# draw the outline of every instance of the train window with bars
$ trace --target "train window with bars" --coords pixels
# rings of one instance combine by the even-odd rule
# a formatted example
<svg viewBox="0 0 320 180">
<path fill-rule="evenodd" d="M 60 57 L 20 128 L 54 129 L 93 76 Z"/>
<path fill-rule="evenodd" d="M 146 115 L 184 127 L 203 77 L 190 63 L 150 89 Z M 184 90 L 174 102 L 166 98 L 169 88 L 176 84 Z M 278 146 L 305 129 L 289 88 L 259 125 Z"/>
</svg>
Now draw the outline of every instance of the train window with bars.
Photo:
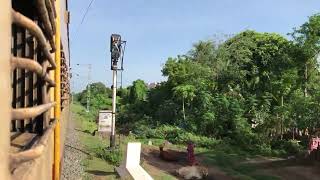
<svg viewBox="0 0 320 180">
<path fill-rule="evenodd" d="M 53 77 L 49 75 L 56 67 L 54 59 L 55 45 L 53 36 L 56 30 L 55 25 L 55 19 L 56 15 L 54 5 L 54 0 L 44 0 L 26 1 L 12 0 L 12 25 L 11 48 L 11 67 L 12 109 L 12 117 L 10 129 L 11 135 L 11 141 L 10 154 L 11 162 L 10 167 L 11 171 L 23 162 L 31 160 L 40 155 L 36 150 L 34 154 L 23 154 L 23 151 L 32 148 L 37 148 L 46 144 L 46 141 L 52 132 L 55 125 L 55 121 L 51 116 L 55 103 L 52 96 L 50 99 L 50 91 L 56 84 Z M 61 104 L 61 110 L 68 104 L 70 91 L 69 80 L 69 70 L 68 65 L 64 56 L 64 52 L 61 50 Z"/>
<path fill-rule="evenodd" d="M 54 62 L 47 44 L 48 42 L 53 41 L 53 33 L 48 33 L 42 20 L 38 17 L 39 12 L 35 10 L 33 4 L 29 2 L 13 1 L 12 4 L 13 8 L 12 43 L 12 58 L 11 62 L 12 66 L 12 95 L 13 119 L 11 125 L 11 130 L 13 135 L 12 139 L 22 133 L 29 133 L 42 134 L 44 129 L 49 125 L 49 113 L 44 111 L 55 104 L 49 102 L 48 91 L 50 86 L 54 86 L 54 81 L 48 76 L 48 69 Z M 53 48 L 55 43 L 50 43 Z"/>
</svg>

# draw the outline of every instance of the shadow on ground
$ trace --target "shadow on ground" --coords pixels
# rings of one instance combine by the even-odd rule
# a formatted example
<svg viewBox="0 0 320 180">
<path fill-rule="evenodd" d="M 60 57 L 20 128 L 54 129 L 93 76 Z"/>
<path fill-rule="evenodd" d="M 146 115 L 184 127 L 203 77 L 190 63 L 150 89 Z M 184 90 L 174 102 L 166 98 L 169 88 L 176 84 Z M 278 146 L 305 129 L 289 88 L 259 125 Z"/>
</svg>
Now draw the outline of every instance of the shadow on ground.
<svg viewBox="0 0 320 180">
<path fill-rule="evenodd" d="M 100 176 L 117 175 L 115 172 L 108 172 L 97 170 L 86 170 L 85 172 L 93 175 Z"/>
<path fill-rule="evenodd" d="M 89 155 L 91 154 L 81 149 L 71 146 L 67 144 L 66 143 L 65 147 L 70 148 L 85 154 L 88 155 Z"/>
<path fill-rule="evenodd" d="M 171 152 L 175 152 L 176 156 L 180 157 L 178 161 L 170 162 L 162 160 L 159 156 L 160 152 L 158 148 L 154 147 L 144 147 L 142 153 L 142 164 L 145 163 L 155 168 L 149 168 L 148 171 L 151 175 L 154 175 L 158 173 L 157 171 L 161 170 L 162 171 L 173 176 L 178 179 L 179 179 L 176 175 L 175 171 L 180 168 L 187 165 L 187 161 L 186 159 L 187 155 L 185 152 L 177 151 L 172 150 Z"/>
<path fill-rule="evenodd" d="M 148 146 L 150 147 L 145 147 L 143 148 L 142 157 L 142 163 L 146 163 L 149 165 L 148 172 L 152 175 L 154 176 L 158 174 L 159 170 L 174 177 L 175 179 L 182 180 L 182 178 L 178 177 L 175 171 L 182 167 L 188 166 L 187 157 L 187 153 L 183 151 L 179 151 L 171 150 L 170 151 L 178 157 L 179 157 L 179 161 L 171 162 L 165 161 L 159 158 L 159 153 L 160 155 L 159 149 L 156 147 L 152 147 Z M 207 167 L 208 169 L 208 177 L 204 178 L 207 180 L 229 180 L 233 179 L 231 178 L 215 167 L 211 166 L 212 167 Z M 198 160 L 200 165 L 204 165 L 201 160 L 197 155 L 196 158 Z"/>
<path fill-rule="evenodd" d="M 91 132 L 88 130 L 83 130 L 76 128 L 73 129 L 79 132 L 86 133 L 84 134 L 89 134 L 93 136 L 95 135 L 95 131 Z"/>
<path fill-rule="evenodd" d="M 279 179 L 302 180 L 320 180 L 320 175 L 319 167 L 314 163 L 306 158 L 293 156 L 287 159 L 283 158 L 279 158 L 258 156 L 254 156 L 250 157 L 242 156 L 238 154 L 229 154 L 218 152 L 207 152 L 198 154 L 202 159 L 206 159 L 206 164 L 211 165 L 217 165 L 223 168 L 225 172 L 237 176 L 248 176 L 254 179 Z"/>
</svg>

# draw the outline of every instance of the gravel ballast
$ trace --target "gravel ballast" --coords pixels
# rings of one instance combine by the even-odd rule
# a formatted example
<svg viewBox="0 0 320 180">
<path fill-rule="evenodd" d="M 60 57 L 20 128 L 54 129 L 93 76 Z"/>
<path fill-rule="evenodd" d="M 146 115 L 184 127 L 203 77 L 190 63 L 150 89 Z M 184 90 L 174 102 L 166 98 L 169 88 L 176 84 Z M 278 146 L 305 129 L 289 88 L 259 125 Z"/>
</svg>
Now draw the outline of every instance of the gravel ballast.
<svg viewBox="0 0 320 180">
<path fill-rule="evenodd" d="M 81 162 L 86 156 L 87 155 L 82 152 L 82 145 L 79 138 L 81 132 L 76 130 L 75 129 L 75 123 L 73 119 L 69 119 L 68 126 L 66 134 L 66 138 L 64 148 L 64 157 L 62 167 L 62 172 L 61 176 L 62 180 L 77 180 L 82 179 L 83 173 L 84 175 L 84 170 L 82 166 L 81 167 Z"/>
</svg>

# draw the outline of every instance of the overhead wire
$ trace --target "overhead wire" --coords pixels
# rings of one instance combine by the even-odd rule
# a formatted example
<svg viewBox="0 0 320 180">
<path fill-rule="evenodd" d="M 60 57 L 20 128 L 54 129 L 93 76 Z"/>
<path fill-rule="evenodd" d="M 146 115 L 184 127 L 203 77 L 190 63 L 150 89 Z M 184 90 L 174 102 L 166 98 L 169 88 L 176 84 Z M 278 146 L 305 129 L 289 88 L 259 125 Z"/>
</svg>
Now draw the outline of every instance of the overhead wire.
<svg viewBox="0 0 320 180">
<path fill-rule="evenodd" d="M 78 32 L 80 29 L 80 28 L 84 21 L 89 11 L 92 4 L 93 4 L 94 0 L 91 0 L 89 4 L 86 9 L 86 10 L 81 20 L 81 21 L 76 30 L 76 37 L 78 33 Z"/>
<path fill-rule="evenodd" d="M 90 8 L 95 0 L 91 0 L 86 9 L 85 12 L 82 17 L 81 21 L 77 27 L 76 29 L 74 38 L 72 38 L 70 42 L 70 46 L 68 47 L 71 47 L 73 42 L 77 39 L 78 33 L 80 30 L 81 26 L 84 22 L 87 15 L 90 9 Z M 70 52 L 69 57 L 71 53 L 72 52 Z"/>
</svg>

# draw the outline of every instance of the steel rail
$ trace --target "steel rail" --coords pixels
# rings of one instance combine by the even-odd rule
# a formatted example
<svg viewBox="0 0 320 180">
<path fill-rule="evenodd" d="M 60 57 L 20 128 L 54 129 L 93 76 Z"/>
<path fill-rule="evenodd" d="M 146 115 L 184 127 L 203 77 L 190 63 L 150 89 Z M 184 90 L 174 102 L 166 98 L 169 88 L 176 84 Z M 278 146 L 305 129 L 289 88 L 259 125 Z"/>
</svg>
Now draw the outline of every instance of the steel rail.
<svg viewBox="0 0 320 180">
<path fill-rule="evenodd" d="M 47 111 L 51 108 L 55 106 L 56 104 L 55 102 L 51 102 L 49 103 L 48 103 L 40 105 L 34 107 L 24 108 L 20 108 L 12 109 L 12 111 L 11 116 L 12 114 L 11 120 L 22 120 L 30 118 L 33 118 Z"/>
<path fill-rule="evenodd" d="M 34 61 L 31 59 L 19 57 L 11 57 L 11 66 L 12 70 L 17 69 L 15 68 L 25 69 L 34 72 L 44 80 L 47 82 L 48 82 L 49 86 L 55 86 L 55 84 L 54 80 L 50 79 L 50 78 L 46 71 L 46 68 L 43 68 L 38 62 Z"/>
<path fill-rule="evenodd" d="M 55 45 L 53 37 L 53 31 L 51 22 L 49 17 L 49 13 L 48 13 L 45 0 L 36 0 L 36 5 L 38 9 L 40 16 L 41 19 L 44 26 L 44 30 L 49 40 L 49 42 L 51 46 L 52 50 L 51 52 L 55 52 Z"/>
<path fill-rule="evenodd" d="M 9 154 L 9 166 L 11 171 L 19 166 L 19 164 L 33 160 L 39 158 L 43 153 L 48 143 L 49 138 L 53 131 L 56 125 L 56 121 L 54 121 L 46 130 L 42 136 L 40 138 L 37 144 L 35 144 L 32 148 L 21 152 Z"/>
<path fill-rule="evenodd" d="M 46 39 L 40 27 L 31 20 L 18 12 L 17 12 L 13 10 L 11 11 L 12 15 L 12 22 L 27 29 L 33 36 L 37 39 L 40 46 L 43 51 L 44 55 L 48 60 L 53 68 L 56 68 L 56 64 L 53 58 L 50 53 L 46 44 Z"/>
</svg>

